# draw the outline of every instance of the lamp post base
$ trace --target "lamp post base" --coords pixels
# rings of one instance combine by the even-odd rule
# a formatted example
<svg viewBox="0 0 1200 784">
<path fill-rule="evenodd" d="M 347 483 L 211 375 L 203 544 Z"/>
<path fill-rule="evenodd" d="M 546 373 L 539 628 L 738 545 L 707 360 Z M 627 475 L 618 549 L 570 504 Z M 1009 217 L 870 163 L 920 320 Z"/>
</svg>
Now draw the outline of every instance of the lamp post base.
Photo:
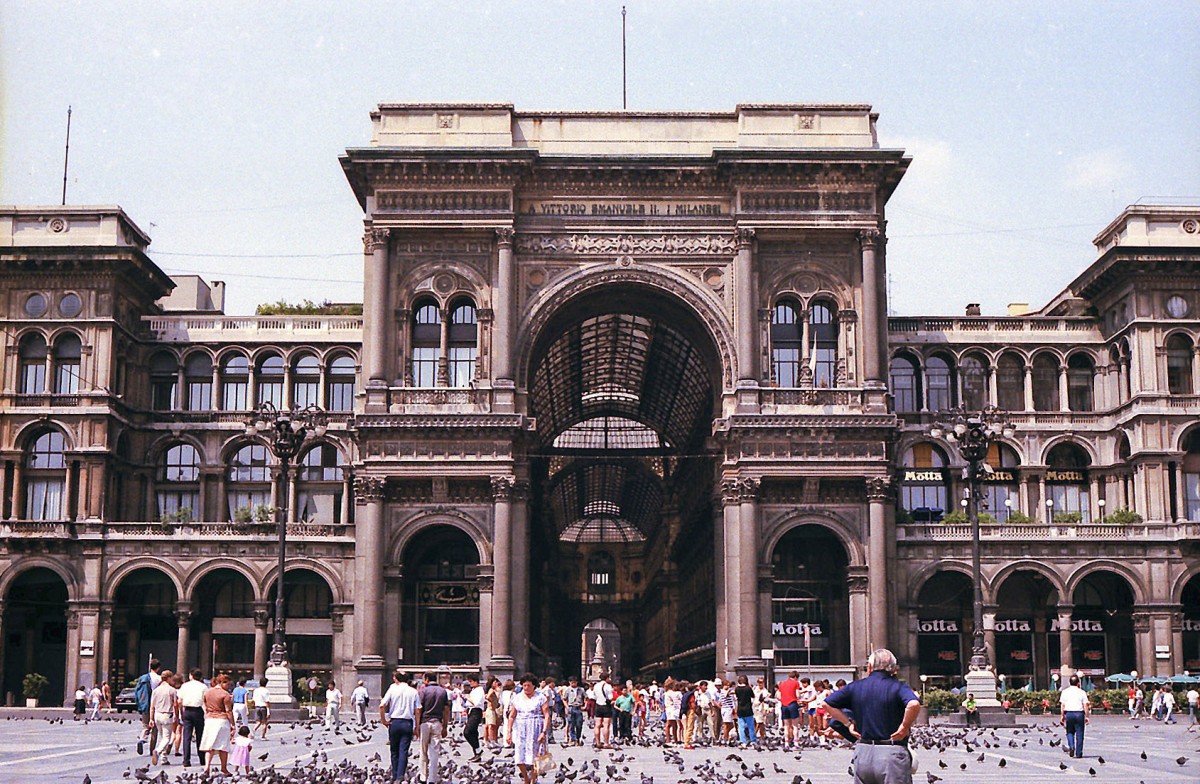
<svg viewBox="0 0 1200 784">
<path fill-rule="evenodd" d="M 269 695 L 269 702 L 272 709 L 279 708 L 296 708 L 296 702 L 292 695 L 293 688 L 292 679 L 292 672 L 286 664 L 269 664 L 266 669 L 265 676 L 267 680 L 267 688 Z"/>
</svg>

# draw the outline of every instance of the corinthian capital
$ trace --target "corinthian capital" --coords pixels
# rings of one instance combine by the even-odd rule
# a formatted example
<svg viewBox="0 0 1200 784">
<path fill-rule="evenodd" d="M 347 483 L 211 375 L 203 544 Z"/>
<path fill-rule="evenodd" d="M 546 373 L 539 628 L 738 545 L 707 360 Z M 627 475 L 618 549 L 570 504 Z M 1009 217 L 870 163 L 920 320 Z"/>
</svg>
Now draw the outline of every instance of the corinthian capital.
<svg viewBox="0 0 1200 784">
<path fill-rule="evenodd" d="M 736 245 L 739 250 L 745 249 L 751 247 L 756 235 L 756 230 L 752 228 L 737 228 L 734 233 Z"/>
<path fill-rule="evenodd" d="M 355 477 L 353 485 L 356 504 L 364 504 L 381 501 L 385 493 L 385 480 L 379 477 L 365 476 Z"/>
<path fill-rule="evenodd" d="M 392 230 L 385 228 L 372 228 L 365 231 L 363 238 L 365 253 L 373 253 L 378 249 L 385 248 Z"/>
<path fill-rule="evenodd" d="M 891 497 L 893 488 L 893 484 L 890 478 L 886 477 L 872 477 L 866 480 L 866 493 L 869 501 L 888 501 Z"/>
<path fill-rule="evenodd" d="M 512 499 L 513 491 L 516 484 L 515 477 L 508 475 L 500 475 L 491 477 L 491 487 L 494 501 L 507 501 Z"/>
<path fill-rule="evenodd" d="M 859 241 L 863 249 L 877 249 L 882 241 L 882 232 L 877 228 L 870 228 L 859 231 L 858 236 Z"/>
<path fill-rule="evenodd" d="M 497 243 L 500 247 L 511 247 L 515 234 L 515 230 L 511 227 L 501 227 L 494 230 Z"/>
</svg>

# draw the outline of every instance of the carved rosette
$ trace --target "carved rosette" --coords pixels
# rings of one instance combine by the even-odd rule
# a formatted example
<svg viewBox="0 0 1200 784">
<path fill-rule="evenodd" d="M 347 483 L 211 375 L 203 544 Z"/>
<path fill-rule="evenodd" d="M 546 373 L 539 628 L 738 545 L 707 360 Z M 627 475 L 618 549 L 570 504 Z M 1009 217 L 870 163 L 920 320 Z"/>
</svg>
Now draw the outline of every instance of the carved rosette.
<svg viewBox="0 0 1200 784">
<path fill-rule="evenodd" d="M 893 484 L 891 479 L 887 477 L 872 477 L 866 480 L 866 493 L 869 502 L 885 502 L 891 499 L 893 490 Z"/>
<path fill-rule="evenodd" d="M 874 250 L 878 249 L 881 243 L 881 239 L 882 235 L 879 229 L 875 228 L 861 230 L 858 234 L 858 238 L 862 248 L 865 250 L 869 249 Z"/>
<path fill-rule="evenodd" d="M 755 229 L 749 228 L 737 228 L 734 233 L 734 237 L 737 250 L 751 249 L 756 235 Z"/>
<path fill-rule="evenodd" d="M 511 248 L 515 237 L 515 230 L 511 227 L 502 227 L 495 229 L 495 234 L 497 245 L 502 248 Z"/>
<path fill-rule="evenodd" d="M 364 253 L 371 254 L 382 248 L 386 248 L 388 240 L 392 230 L 385 228 L 372 228 L 364 232 L 363 240 L 364 244 Z"/>
<path fill-rule="evenodd" d="M 382 478 L 369 476 L 362 476 L 354 478 L 354 494 L 356 504 L 367 504 L 381 501 L 385 498 L 386 480 Z"/>
<path fill-rule="evenodd" d="M 514 487 L 516 483 L 515 477 L 508 475 L 491 476 L 491 487 L 493 500 L 497 502 L 504 501 L 509 501 L 513 499 L 514 492 Z"/>
</svg>

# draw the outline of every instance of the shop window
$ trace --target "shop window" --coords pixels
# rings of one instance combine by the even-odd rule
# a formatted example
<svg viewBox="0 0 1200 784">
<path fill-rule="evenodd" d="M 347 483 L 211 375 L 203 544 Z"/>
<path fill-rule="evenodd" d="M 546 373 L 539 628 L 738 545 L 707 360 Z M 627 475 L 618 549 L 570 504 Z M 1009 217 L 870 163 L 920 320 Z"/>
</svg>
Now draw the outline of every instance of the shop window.
<svg viewBox="0 0 1200 784">
<path fill-rule="evenodd" d="M 1033 360 L 1032 372 L 1033 394 L 1035 411 L 1060 411 L 1059 378 L 1059 361 L 1050 354 L 1042 353 Z"/>
<path fill-rule="evenodd" d="M 1007 411 L 1024 411 L 1026 406 L 1025 399 L 1025 364 L 1023 359 L 1016 355 L 1007 352 L 1001 356 L 997 362 L 997 383 L 998 407 Z"/>
<path fill-rule="evenodd" d="M 1166 343 L 1167 359 L 1167 374 L 1168 386 L 1170 393 L 1179 395 L 1192 394 L 1194 390 L 1192 368 L 1193 342 L 1186 336 L 1177 334 L 1170 337 Z"/>
<path fill-rule="evenodd" d="M 448 337 L 449 357 L 449 386 L 462 388 L 470 386 L 475 379 L 478 348 L 478 329 L 475 305 L 468 301 L 460 301 L 451 306 Z"/>
<path fill-rule="evenodd" d="M 45 339 L 40 333 L 33 333 L 24 337 L 20 347 L 20 391 L 25 394 L 39 394 L 46 392 L 46 382 L 47 344 Z"/>
<path fill-rule="evenodd" d="M 838 343 L 837 326 L 835 310 L 829 303 L 818 301 L 811 305 L 809 313 L 809 336 L 814 388 L 828 388 L 836 386 L 837 353 Z"/>
<path fill-rule="evenodd" d="M 342 353 L 333 358 L 328 364 L 327 377 L 327 410 L 340 412 L 353 410 L 355 391 L 355 376 L 356 370 L 354 358 Z"/>
<path fill-rule="evenodd" d="M 199 519 L 199 455 L 195 447 L 189 444 L 178 444 L 171 447 L 164 453 L 158 476 L 157 502 L 160 519 L 164 519 L 168 516 L 175 516 L 189 520 Z"/>
<path fill-rule="evenodd" d="M 988 397 L 988 365 L 983 359 L 976 355 L 972 354 L 963 358 L 960 364 L 960 370 L 962 381 L 963 404 L 969 411 L 980 411 L 987 405 Z"/>
<path fill-rule="evenodd" d="M 928 410 L 934 412 L 947 410 L 955 406 L 955 383 L 952 365 L 943 357 L 939 355 L 933 355 L 926 360 L 925 371 L 928 399 Z"/>
<path fill-rule="evenodd" d="M 80 371 L 82 348 L 80 338 L 72 333 L 66 333 L 57 339 L 54 348 L 54 393 L 59 394 L 77 394 L 79 390 Z"/>
<path fill-rule="evenodd" d="M 222 360 L 220 370 L 222 394 L 222 409 L 229 411 L 244 411 L 250 409 L 249 390 L 250 366 L 246 355 L 235 353 L 225 356 Z"/>
<path fill-rule="evenodd" d="M 1070 357 L 1067 366 L 1068 402 L 1071 411 L 1085 412 L 1094 411 L 1094 402 L 1093 395 L 1095 370 L 1093 360 L 1083 353 L 1076 353 Z"/>
<path fill-rule="evenodd" d="M 772 311 L 771 335 L 772 357 L 772 372 L 778 386 L 788 388 L 799 387 L 802 338 L 799 304 L 792 300 L 782 300 L 777 303 Z"/>
<path fill-rule="evenodd" d="M 900 413 L 915 413 L 921 410 L 922 393 L 917 363 L 914 359 L 904 354 L 900 354 L 892 359 L 889 370 L 890 384 L 894 400 L 895 412 Z"/>
<path fill-rule="evenodd" d="M 436 387 L 439 363 L 441 358 L 441 317 L 439 307 L 434 302 L 426 302 L 418 305 L 414 310 L 412 329 L 412 369 L 413 385 L 417 387 Z"/>
<path fill-rule="evenodd" d="M 901 509 L 907 512 L 915 522 L 935 522 L 941 520 L 948 509 L 949 488 L 945 469 L 949 464 L 944 451 L 932 443 L 920 442 L 906 449 L 901 459 L 902 475 L 900 498 Z"/>
</svg>

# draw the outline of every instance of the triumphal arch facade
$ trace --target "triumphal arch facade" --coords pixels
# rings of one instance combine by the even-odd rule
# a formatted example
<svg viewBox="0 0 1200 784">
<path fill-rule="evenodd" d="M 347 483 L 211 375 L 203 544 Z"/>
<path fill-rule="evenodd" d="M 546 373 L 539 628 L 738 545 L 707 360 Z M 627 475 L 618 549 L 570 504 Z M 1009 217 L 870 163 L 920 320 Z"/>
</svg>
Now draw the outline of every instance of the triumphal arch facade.
<svg viewBox="0 0 1200 784">
<path fill-rule="evenodd" d="M 360 409 L 351 422 L 358 449 L 354 586 L 357 668 L 366 674 L 398 662 L 415 668 L 458 661 L 494 672 L 613 669 L 622 676 L 763 671 L 764 649 L 802 647 L 814 666 L 850 668 L 890 637 L 889 576 L 895 567 L 890 452 L 898 427 L 887 401 L 885 205 L 909 163 L 901 151 L 880 148 L 871 108 L 859 105 L 744 105 L 729 113 L 519 112 L 507 105 L 382 105 L 374 112 L 371 146 L 348 150 L 341 163 L 365 214 L 366 275 Z"/>
</svg>

